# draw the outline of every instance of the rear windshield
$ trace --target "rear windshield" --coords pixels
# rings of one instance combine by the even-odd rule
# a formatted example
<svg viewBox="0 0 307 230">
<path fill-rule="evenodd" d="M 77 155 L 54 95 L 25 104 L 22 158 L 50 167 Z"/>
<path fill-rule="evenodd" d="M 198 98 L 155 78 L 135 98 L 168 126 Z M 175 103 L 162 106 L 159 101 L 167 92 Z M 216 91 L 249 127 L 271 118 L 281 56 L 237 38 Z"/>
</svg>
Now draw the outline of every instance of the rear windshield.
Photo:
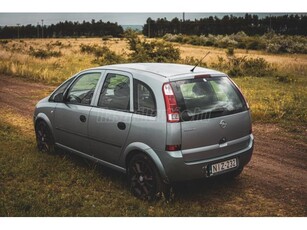
<svg viewBox="0 0 307 230">
<path fill-rule="evenodd" d="M 241 112 L 247 109 L 245 102 L 240 93 L 233 83 L 226 77 L 215 77 L 211 78 L 207 78 L 183 80 L 172 82 L 172 86 L 179 108 L 181 116 L 181 121 L 205 119 L 222 116 L 228 115 L 236 113 Z"/>
</svg>

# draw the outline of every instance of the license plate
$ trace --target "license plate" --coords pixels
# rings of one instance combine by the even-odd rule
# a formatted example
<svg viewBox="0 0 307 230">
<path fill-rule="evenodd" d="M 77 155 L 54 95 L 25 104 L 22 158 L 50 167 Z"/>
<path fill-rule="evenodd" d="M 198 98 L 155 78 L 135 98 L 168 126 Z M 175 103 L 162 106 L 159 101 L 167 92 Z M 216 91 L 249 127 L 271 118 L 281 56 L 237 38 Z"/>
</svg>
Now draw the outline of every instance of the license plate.
<svg viewBox="0 0 307 230">
<path fill-rule="evenodd" d="M 219 173 L 227 170 L 233 168 L 237 167 L 237 159 L 235 158 L 233 159 L 232 159 L 225 161 L 221 162 L 211 165 L 211 173 L 210 173 L 211 175 Z"/>
</svg>

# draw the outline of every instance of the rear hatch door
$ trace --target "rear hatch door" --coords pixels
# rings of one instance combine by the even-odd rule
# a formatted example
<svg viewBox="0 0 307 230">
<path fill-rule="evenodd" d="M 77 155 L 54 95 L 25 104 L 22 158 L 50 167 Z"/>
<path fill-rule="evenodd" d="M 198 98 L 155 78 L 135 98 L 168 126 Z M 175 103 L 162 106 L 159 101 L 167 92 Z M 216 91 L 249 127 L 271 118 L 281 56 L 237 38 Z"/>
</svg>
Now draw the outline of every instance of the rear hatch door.
<svg viewBox="0 0 307 230">
<path fill-rule="evenodd" d="M 207 77 L 182 80 L 175 81 L 171 83 L 175 94 L 181 117 L 181 129 L 182 143 L 181 147 L 184 159 L 187 162 L 198 161 L 213 158 L 235 152 L 248 147 L 250 141 L 251 123 L 250 114 L 246 103 L 238 88 L 225 76 L 216 77 Z"/>
</svg>

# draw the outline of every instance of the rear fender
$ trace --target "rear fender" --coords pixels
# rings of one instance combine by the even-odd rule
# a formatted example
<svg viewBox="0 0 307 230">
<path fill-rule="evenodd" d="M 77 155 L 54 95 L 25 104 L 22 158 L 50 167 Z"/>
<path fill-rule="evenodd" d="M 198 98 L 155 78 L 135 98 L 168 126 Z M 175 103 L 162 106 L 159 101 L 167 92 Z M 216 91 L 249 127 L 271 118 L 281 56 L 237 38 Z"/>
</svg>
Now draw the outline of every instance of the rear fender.
<svg viewBox="0 0 307 230">
<path fill-rule="evenodd" d="M 168 183 L 168 179 L 166 175 L 165 170 L 160 159 L 154 150 L 147 145 L 143 143 L 138 142 L 134 142 L 134 143 L 129 144 L 126 148 L 121 158 L 121 162 L 127 167 L 128 160 L 131 159 L 132 155 L 138 153 L 136 152 L 141 152 L 149 157 L 153 161 L 157 168 L 164 182 Z"/>
</svg>

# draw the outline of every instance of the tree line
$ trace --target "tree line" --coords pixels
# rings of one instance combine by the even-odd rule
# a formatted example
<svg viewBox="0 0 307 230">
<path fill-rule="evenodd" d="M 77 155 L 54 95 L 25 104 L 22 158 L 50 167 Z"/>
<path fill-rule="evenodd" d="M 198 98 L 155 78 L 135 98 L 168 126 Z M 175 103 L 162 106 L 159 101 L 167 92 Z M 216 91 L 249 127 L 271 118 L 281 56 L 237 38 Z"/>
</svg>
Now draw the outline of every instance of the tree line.
<svg viewBox="0 0 307 230">
<path fill-rule="evenodd" d="M 178 33 L 189 35 L 206 35 L 210 34 L 217 35 L 229 35 L 243 31 L 248 35 L 262 35 L 268 32 L 274 32 L 278 34 L 289 35 L 307 35 L 307 15 L 298 15 L 268 16 L 261 18 L 257 15 L 245 14 L 244 18 L 241 16 L 237 17 L 232 15 L 227 15 L 222 18 L 215 17 L 209 16 L 211 17 L 192 20 L 180 20 L 176 17 L 170 21 L 165 18 L 159 18 L 155 20 L 148 18 L 143 27 L 142 33 L 149 37 L 161 37 L 168 33 L 169 34 L 180 34 Z"/>
<path fill-rule="evenodd" d="M 96 21 L 94 19 L 90 22 L 84 21 L 82 23 L 69 21 L 60 22 L 56 24 L 47 25 L 43 25 L 43 26 L 39 24 L 35 26 L 30 24 L 29 25 L 15 26 L 5 26 L 0 29 L 0 38 L 4 39 L 11 38 L 37 38 L 68 37 L 78 37 L 82 36 L 91 37 L 96 37 L 109 36 L 118 37 L 122 35 L 124 31 L 122 27 L 116 23 L 109 22 L 103 22 L 102 20 Z"/>
<path fill-rule="evenodd" d="M 307 35 L 307 15 L 299 15 L 267 16 L 260 19 L 258 15 L 246 14 L 244 17 L 240 16 L 226 15 L 222 18 L 214 17 L 210 17 L 192 20 L 183 20 L 176 17 L 169 21 L 165 18 L 159 18 L 155 20 L 148 18 L 143 27 L 142 33 L 146 36 L 151 37 L 161 37 L 167 34 L 205 35 L 211 34 L 214 35 L 229 35 L 243 31 L 248 35 L 262 35 L 268 32 L 274 32 L 278 34 L 291 35 Z M 91 37 L 98 37 L 107 36 L 120 37 L 124 31 L 122 27 L 116 23 L 97 21 L 93 19 L 91 22 L 83 21 L 82 23 L 69 21 L 60 22 L 56 24 L 46 25 L 36 25 L 8 26 L 0 27 L 0 38 L 4 39 L 9 38 L 31 38 L 74 37 L 78 37 L 82 36 Z"/>
</svg>

